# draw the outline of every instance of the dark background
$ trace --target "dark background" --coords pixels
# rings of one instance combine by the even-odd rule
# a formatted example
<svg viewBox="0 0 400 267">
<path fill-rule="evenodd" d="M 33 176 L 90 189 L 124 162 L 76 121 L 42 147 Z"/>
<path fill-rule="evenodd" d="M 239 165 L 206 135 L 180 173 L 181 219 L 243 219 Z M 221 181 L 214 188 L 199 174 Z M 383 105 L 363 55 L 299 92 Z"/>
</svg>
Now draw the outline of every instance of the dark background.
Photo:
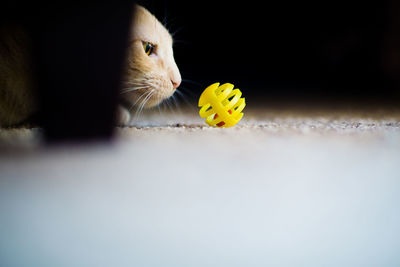
<svg viewBox="0 0 400 267">
<path fill-rule="evenodd" d="M 400 51 L 399 32 L 399 6 L 396 1 L 354 1 L 328 0 L 319 2 L 313 1 L 138 1 L 156 15 L 160 21 L 166 20 L 169 31 L 175 33 L 175 58 L 184 80 L 182 90 L 189 90 L 195 94 L 194 100 L 207 85 L 216 82 L 230 82 L 241 88 L 248 101 L 271 103 L 298 103 L 369 104 L 397 105 L 399 98 Z"/>
</svg>

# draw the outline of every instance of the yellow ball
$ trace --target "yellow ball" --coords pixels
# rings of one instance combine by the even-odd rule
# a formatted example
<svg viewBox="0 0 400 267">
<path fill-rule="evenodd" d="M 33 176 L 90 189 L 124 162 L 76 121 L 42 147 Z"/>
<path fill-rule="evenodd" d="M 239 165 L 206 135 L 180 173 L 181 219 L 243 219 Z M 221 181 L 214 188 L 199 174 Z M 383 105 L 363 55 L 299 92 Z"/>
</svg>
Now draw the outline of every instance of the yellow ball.
<svg viewBox="0 0 400 267">
<path fill-rule="evenodd" d="M 244 109 L 245 105 L 245 98 L 241 98 L 242 92 L 238 89 L 234 89 L 234 84 L 226 83 L 220 86 L 219 87 L 220 83 L 214 83 L 206 88 L 201 95 L 199 100 L 198 105 L 201 109 L 200 109 L 199 113 L 202 118 L 206 118 L 205 122 L 210 126 L 223 127 L 231 127 L 238 123 L 243 116 L 242 110 Z"/>
</svg>

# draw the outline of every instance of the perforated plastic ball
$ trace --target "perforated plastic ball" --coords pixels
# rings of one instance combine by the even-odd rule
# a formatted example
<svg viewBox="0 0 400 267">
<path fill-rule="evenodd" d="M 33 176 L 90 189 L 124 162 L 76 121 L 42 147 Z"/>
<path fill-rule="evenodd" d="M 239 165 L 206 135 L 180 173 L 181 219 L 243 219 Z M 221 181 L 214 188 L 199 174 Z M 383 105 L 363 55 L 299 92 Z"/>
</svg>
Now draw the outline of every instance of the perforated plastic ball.
<svg viewBox="0 0 400 267">
<path fill-rule="evenodd" d="M 234 89 L 234 84 L 226 83 L 220 86 L 220 83 L 214 83 L 206 88 L 201 95 L 199 101 L 198 105 L 200 109 L 199 113 L 202 118 L 205 118 L 205 121 L 208 125 L 218 127 L 231 127 L 238 123 L 244 115 L 242 112 L 245 106 L 245 98 L 241 98 L 242 92 L 238 89 Z"/>
</svg>

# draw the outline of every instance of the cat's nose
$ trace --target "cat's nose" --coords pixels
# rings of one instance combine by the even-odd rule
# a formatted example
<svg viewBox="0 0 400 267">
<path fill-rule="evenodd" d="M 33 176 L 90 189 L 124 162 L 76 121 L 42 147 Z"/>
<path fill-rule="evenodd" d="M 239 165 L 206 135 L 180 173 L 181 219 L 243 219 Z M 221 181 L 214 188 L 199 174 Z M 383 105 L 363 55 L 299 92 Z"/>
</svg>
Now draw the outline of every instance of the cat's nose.
<svg viewBox="0 0 400 267">
<path fill-rule="evenodd" d="M 173 86 L 173 89 L 176 90 L 179 86 L 181 83 L 182 79 L 178 68 L 175 62 L 170 69 L 169 76 L 169 77 Z"/>
<path fill-rule="evenodd" d="M 173 86 L 174 90 L 178 88 L 181 83 L 181 79 L 179 78 L 174 78 L 176 79 L 171 79 L 171 82 Z"/>
</svg>

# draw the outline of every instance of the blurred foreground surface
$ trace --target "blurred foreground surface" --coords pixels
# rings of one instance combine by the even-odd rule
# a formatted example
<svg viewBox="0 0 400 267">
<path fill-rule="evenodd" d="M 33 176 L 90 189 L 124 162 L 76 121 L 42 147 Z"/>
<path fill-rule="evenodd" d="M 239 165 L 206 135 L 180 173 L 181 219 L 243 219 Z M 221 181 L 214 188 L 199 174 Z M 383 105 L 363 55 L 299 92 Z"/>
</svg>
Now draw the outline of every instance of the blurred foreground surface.
<svg viewBox="0 0 400 267">
<path fill-rule="evenodd" d="M 100 144 L 46 148 L 34 145 L 24 149 L 4 149 L 0 154 L 0 266 L 299 266 L 400 266 L 400 215 L 398 211 L 400 200 L 400 113 L 339 113 L 331 112 L 307 114 L 295 113 L 268 113 L 249 110 L 238 126 L 228 129 L 208 128 L 195 113 L 162 117 L 158 115 L 150 116 L 135 127 L 118 128 L 119 139 L 112 144 Z M 0 130 L 1 142 L 31 142 L 33 136 L 41 133 L 38 129 Z"/>
</svg>

